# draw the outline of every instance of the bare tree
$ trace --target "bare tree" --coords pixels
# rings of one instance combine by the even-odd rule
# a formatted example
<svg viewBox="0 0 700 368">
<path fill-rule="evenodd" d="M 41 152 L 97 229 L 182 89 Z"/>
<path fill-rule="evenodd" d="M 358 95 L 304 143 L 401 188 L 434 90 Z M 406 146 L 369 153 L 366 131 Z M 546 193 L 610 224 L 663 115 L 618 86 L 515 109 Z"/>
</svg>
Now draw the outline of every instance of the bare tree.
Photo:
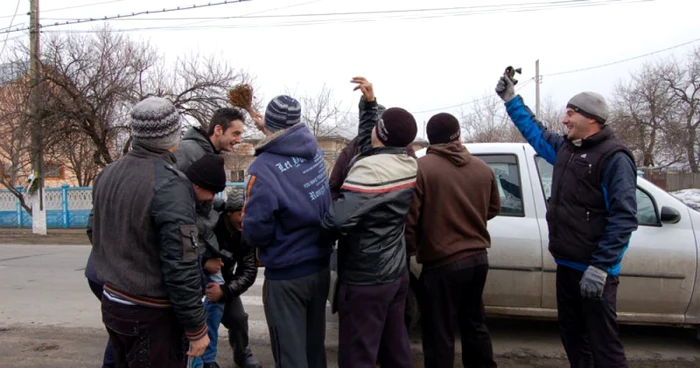
<svg viewBox="0 0 700 368">
<path fill-rule="evenodd" d="M 235 69 L 227 62 L 212 56 L 206 57 L 195 54 L 179 59 L 170 68 L 166 68 L 162 65 L 154 69 L 146 83 L 147 89 L 143 85 L 138 96 L 142 97 L 149 92 L 170 99 L 173 103 L 186 117 L 190 117 L 204 129 L 208 128 L 209 121 L 215 110 L 222 107 L 230 106 L 228 99 L 228 89 L 239 83 L 253 84 L 254 79 L 249 73 Z M 259 103 L 254 100 L 254 107 L 259 108 Z"/>
<path fill-rule="evenodd" d="M 548 95 L 541 103 L 540 119 L 539 119 L 543 126 L 547 128 L 548 130 L 561 135 L 565 135 L 567 132 L 566 126 L 562 122 L 564 116 L 566 112 L 566 108 L 562 105 L 555 102 L 551 95 Z"/>
<path fill-rule="evenodd" d="M 629 82 L 620 82 L 616 87 L 612 103 L 612 117 L 611 121 L 616 133 L 636 155 L 638 163 L 644 167 L 649 167 L 674 164 L 683 158 L 671 153 L 674 142 L 668 140 L 669 134 L 673 135 L 673 123 L 677 104 L 669 85 L 665 81 L 669 68 L 661 63 L 655 64 L 647 63 L 642 67 L 641 71 L 633 73 Z"/>
<path fill-rule="evenodd" d="M 356 125 L 352 120 L 349 108 L 344 108 L 343 104 L 335 99 L 332 89 L 324 84 L 320 91 L 314 95 L 302 95 L 297 98 L 302 107 L 301 121 L 306 124 L 316 137 L 327 137 L 345 135 Z M 294 97 L 295 93 L 286 88 L 285 93 Z"/>
<path fill-rule="evenodd" d="M 29 89 L 22 76 L 19 80 L 8 83 L 0 87 L 0 135 L 3 139 L 0 139 L 0 183 L 17 197 L 23 207 L 29 213 L 31 209 L 20 191 L 16 187 L 20 185 L 20 178 L 24 177 L 25 173 L 31 170 L 30 146 L 30 127 L 27 111 L 23 110 L 29 98 Z"/>
<path fill-rule="evenodd" d="M 62 134 L 66 138 L 53 146 L 52 153 L 56 162 L 63 162 L 68 170 L 72 172 L 77 182 L 78 186 L 89 186 L 94 180 L 99 172 L 100 167 L 97 164 L 95 158 L 97 152 L 91 140 L 83 133 L 79 131 L 73 131 Z"/>
<path fill-rule="evenodd" d="M 482 97 L 471 104 L 467 109 L 462 111 L 461 125 L 463 130 L 463 140 L 466 142 L 520 142 L 524 141 L 522 137 L 511 121 L 506 111 L 502 100 L 491 92 L 487 92 Z"/>
<path fill-rule="evenodd" d="M 687 157 L 688 164 L 691 171 L 695 173 L 700 172 L 700 144 L 698 144 L 700 121 L 700 48 L 695 48 L 684 62 L 673 61 L 668 67 L 664 69 L 663 78 L 677 100 L 677 108 L 680 114 L 679 121 L 683 123 L 683 128 L 684 137 L 683 142 Z"/>
<path fill-rule="evenodd" d="M 115 145 L 116 137 L 128 128 L 126 114 L 130 105 L 137 101 L 145 73 L 157 62 L 157 55 L 148 45 L 129 40 L 125 35 L 111 32 L 105 27 L 93 37 L 73 34 L 55 36 L 48 39 L 44 46 L 43 72 L 50 98 L 67 132 L 80 131 L 91 140 L 96 152 L 94 156 L 97 164 L 102 167 L 112 162 L 122 154 Z"/>
</svg>

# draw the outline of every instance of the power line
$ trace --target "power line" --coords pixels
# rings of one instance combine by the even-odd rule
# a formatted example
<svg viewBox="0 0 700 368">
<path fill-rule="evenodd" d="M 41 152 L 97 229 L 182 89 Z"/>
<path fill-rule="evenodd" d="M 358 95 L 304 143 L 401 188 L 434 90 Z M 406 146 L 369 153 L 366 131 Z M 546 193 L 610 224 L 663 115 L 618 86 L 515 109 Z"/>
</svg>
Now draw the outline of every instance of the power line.
<svg viewBox="0 0 700 368">
<path fill-rule="evenodd" d="M 348 23 L 357 23 L 382 20 L 409 20 L 439 18 L 457 16 L 467 16 L 485 14 L 507 13 L 512 12 L 524 12 L 541 11 L 557 9 L 626 4 L 655 1 L 656 0 L 606 0 L 594 2 L 589 0 L 583 3 L 579 0 L 570 0 L 559 2 L 565 4 L 554 6 L 553 5 L 524 8 L 522 6 L 513 8 L 512 4 L 506 4 L 494 9 L 471 11 L 449 12 L 441 14 L 406 16 L 404 13 L 397 16 L 391 16 L 391 13 L 384 17 L 380 18 L 363 18 L 325 19 L 279 23 L 248 24 L 226 25 L 210 25 L 198 27 L 193 27 L 184 25 L 129 28 L 109 30 L 112 32 L 126 32 L 152 30 L 185 30 L 214 28 L 216 29 L 270 27 L 301 26 Z M 94 33 L 99 31 L 91 30 L 69 30 L 55 32 L 80 33 Z M 316 15 L 341 15 L 350 13 L 316 13 Z M 224 17 L 228 19 L 246 19 L 254 17 L 237 16 L 235 17 Z M 433 11 L 441 9 L 414 9 L 410 11 Z M 289 15 L 278 15 L 273 17 L 296 17 L 297 15 L 291 14 Z M 387 12 L 403 12 L 402 11 L 382 11 L 383 16 Z M 307 14 L 299 16 L 310 16 Z M 443 9 L 452 9 L 450 8 L 440 8 Z M 206 18 L 212 20 L 217 20 L 210 18 Z"/>
<path fill-rule="evenodd" d="M 411 113 L 415 114 L 445 110 L 460 107 L 474 103 L 486 100 L 493 97 L 491 94 L 486 96 L 469 101 L 454 105 L 443 107 L 425 110 L 413 112 Z M 521 90 L 531 82 L 535 79 L 534 78 L 530 78 L 517 88 L 516 91 L 517 92 Z"/>
<path fill-rule="evenodd" d="M 42 10 L 42 13 L 58 11 L 72 9 L 88 7 L 90 7 L 103 4 L 119 2 L 126 1 L 124 0 L 109 0 L 111 1 L 106 1 L 81 5 L 71 6 L 67 7 L 50 9 L 46 10 Z M 4 15 L 6 16 L 0 16 L 0 19 L 10 18 L 13 16 L 9 15 Z"/>
<path fill-rule="evenodd" d="M 698 42 L 700 38 L 696 38 L 696 39 L 672 46 L 640 55 L 628 58 L 594 66 L 548 74 L 544 74 L 540 77 L 551 76 L 555 76 L 591 70 L 613 65 L 646 57 L 663 52 L 675 49 L 684 46 Z M 489 98 L 492 96 L 487 96 L 455 105 L 434 109 L 419 111 L 413 113 L 421 113 L 430 112 L 447 109 L 455 108 L 478 102 Z M 531 78 L 518 88 L 516 92 L 520 90 L 535 79 Z"/>
<path fill-rule="evenodd" d="M 312 0 L 306 2 L 277 7 L 254 12 L 245 14 L 242 16 L 248 16 L 265 13 L 278 10 L 285 9 L 302 6 L 323 1 L 325 0 Z M 211 22 L 210 20 L 204 20 L 202 21 L 181 25 L 182 27 Z"/>
<path fill-rule="evenodd" d="M 147 14 L 158 14 L 165 13 L 188 10 L 207 8 L 215 6 L 232 4 L 250 1 L 251 0 L 225 0 L 220 2 L 180 7 L 158 10 L 153 10 L 137 12 L 133 12 L 129 14 L 120 14 L 113 16 L 106 16 L 97 18 L 81 19 L 73 21 L 68 21 L 61 23 L 49 24 L 41 26 L 42 28 L 54 27 L 75 24 L 80 24 L 98 21 L 112 20 L 116 19 L 134 17 Z M 26 30 L 30 29 L 27 27 L 25 28 L 20 28 L 13 30 L 7 30 L 0 33 L 8 33 Z"/>
<path fill-rule="evenodd" d="M 663 49 L 632 57 L 616 61 L 598 65 L 594 66 L 577 69 L 566 71 L 558 72 L 549 74 L 545 74 L 542 76 L 556 76 L 560 75 L 573 73 L 595 69 L 622 63 L 633 60 L 642 58 L 656 54 L 674 49 L 694 43 L 700 41 L 700 38 L 698 38 L 693 40 L 669 47 Z"/>
<path fill-rule="evenodd" d="M 551 7 L 576 4 L 581 5 L 582 0 L 561 0 L 559 1 L 553 1 L 513 4 L 512 3 L 455 7 L 434 8 L 404 9 L 368 11 L 339 12 L 321 13 L 282 14 L 261 16 L 227 16 L 205 17 L 147 18 L 142 17 L 137 19 L 127 18 L 114 19 L 117 20 L 137 21 L 144 20 L 164 21 L 176 20 L 216 20 L 239 19 L 283 18 L 344 16 L 361 15 L 405 14 L 408 13 L 417 13 L 484 9 L 483 11 L 488 11 L 488 9 L 500 10 L 500 8 L 513 7 L 519 8 L 536 7 Z M 593 1 L 587 0 L 586 3 L 612 3 L 625 2 L 625 0 L 603 0 Z M 43 18 L 49 20 L 63 20 L 74 21 L 87 19 L 67 18 Z M 643 0 L 646 1 L 654 1 L 652 0 Z"/>
<path fill-rule="evenodd" d="M 18 0 L 17 3 L 15 10 L 10 22 L 10 27 L 12 27 L 12 22 L 13 24 L 16 15 L 17 15 L 20 3 L 21 3 L 21 0 Z M 3 45 L 2 50 L 0 50 L 0 56 L 2 56 L 7 45 L 9 38 L 10 33 L 7 33 Z"/>
</svg>

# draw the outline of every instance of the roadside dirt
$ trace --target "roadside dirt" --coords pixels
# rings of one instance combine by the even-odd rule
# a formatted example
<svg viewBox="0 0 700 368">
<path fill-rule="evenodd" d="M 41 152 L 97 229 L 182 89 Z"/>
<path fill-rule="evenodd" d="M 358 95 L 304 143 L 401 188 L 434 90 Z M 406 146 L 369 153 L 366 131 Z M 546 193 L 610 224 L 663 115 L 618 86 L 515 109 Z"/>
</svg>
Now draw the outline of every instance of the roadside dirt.
<svg viewBox="0 0 700 368">
<path fill-rule="evenodd" d="M 62 368 L 95 367 L 100 365 L 107 333 L 100 329 L 52 327 L 10 326 L 0 329 L 0 356 L 2 356 L 2 366 L 6 368 L 37 368 L 42 367 Z M 535 351 L 524 350 L 505 354 L 497 355 L 497 364 L 503 368 L 551 368 L 568 367 L 567 362 L 561 358 L 542 357 Z M 645 361 L 630 361 L 630 367 L 643 368 L 695 368 L 700 366 L 700 360 L 643 360 Z M 250 345 L 254 353 L 265 367 L 274 366 L 268 341 L 253 340 Z M 223 367 L 233 367 L 231 351 L 224 341 L 219 342 L 219 364 Z M 327 349 L 329 367 L 337 367 L 337 348 L 330 345 Z M 414 358 L 414 367 L 423 367 L 423 355 L 416 351 Z M 458 361 L 455 366 L 462 366 Z"/>
<path fill-rule="evenodd" d="M 0 244 L 19 244 L 42 245 L 90 245 L 85 229 L 49 229 L 46 236 L 33 234 L 31 229 L 5 228 L 0 228 Z"/>
</svg>

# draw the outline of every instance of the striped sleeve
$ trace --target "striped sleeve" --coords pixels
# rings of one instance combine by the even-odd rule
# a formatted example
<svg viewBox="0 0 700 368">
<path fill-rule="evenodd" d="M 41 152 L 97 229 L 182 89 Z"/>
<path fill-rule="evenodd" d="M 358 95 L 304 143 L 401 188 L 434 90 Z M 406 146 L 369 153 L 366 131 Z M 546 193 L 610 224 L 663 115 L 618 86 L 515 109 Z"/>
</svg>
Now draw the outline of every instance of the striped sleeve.
<svg viewBox="0 0 700 368">
<path fill-rule="evenodd" d="M 415 165 L 408 165 L 390 156 L 382 157 L 369 157 L 358 161 L 353 165 L 341 190 L 339 198 L 332 204 L 322 223 L 323 227 L 327 230 L 337 231 L 344 235 L 350 229 L 356 226 L 364 217 L 368 213 L 388 199 L 386 194 L 414 187 L 416 182 L 416 174 Z"/>
</svg>

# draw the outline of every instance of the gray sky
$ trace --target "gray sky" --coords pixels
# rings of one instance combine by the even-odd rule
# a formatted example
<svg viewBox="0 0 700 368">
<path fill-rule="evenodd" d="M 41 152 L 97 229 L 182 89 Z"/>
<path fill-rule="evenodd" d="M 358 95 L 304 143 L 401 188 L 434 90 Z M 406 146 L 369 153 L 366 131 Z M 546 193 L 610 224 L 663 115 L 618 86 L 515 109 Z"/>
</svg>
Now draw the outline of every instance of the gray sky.
<svg viewBox="0 0 700 368">
<path fill-rule="evenodd" d="M 669 56 L 684 57 L 699 41 L 651 56 L 580 72 L 548 76 L 552 74 L 610 63 L 660 50 L 700 38 L 700 25 L 696 17 L 700 12 L 700 1 L 680 0 L 630 1 L 594 0 L 590 1 L 486 0 L 463 1 L 447 0 L 418 1 L 414 0 L 252 0 L 246 2 L 110 21 L 112 29 L 133 29 L 128 33 L 137 39 L 148 40 L 170 59 L 193 52 L 217 55 L 253 73 L 264 103 L 287 88 L 302 94 L 316 94 L 325 83 L 334 89 L 335 98 L 354 110 L 360 94 L 352 91 L 351 78 L 360 74 L 373 81 L 378 101 L 388 107 L 400 106 L 414 113 L 419 124 L 419 136 L 423 136 L 422 123 L 438 112 L 445 111 L 459 115 L 460 109 L 469 109 L 469 102 L 492 90 L 507 64 L 523 68 L 520 92 L 534 111 L 535 82 L 524 83 L 535 76 L 535 60 L 540 59 L 542 97 L 551 96 L 556 103 L 563 105 L 574 94 L 583 90 L 591 90 L 610 96 L 616 83 L 647 61 Z M 218 0 L 92 0 L 40 0 L 42 25 L 56 22 L 55 18 L 68 19 L 97 17 L 214 2 Z M 0 30 L 7 27 L 17 4 L 16 0 L 3 0 L 0 5 Z M 14 24 L 24 28 L 28 23 L 29 0 L 21 0 Z M 45 32 L 91 30 L 97 23 L 45 28 Z M 244 15 L 257 17 L 241 19 L 200 19 Z M 300 16 L 314 13 L 341 13 L 340 15 Z M 27 33 L 10 33 L 10 39 Z M 523 6 L 539 10 L 523 12 Z M 375 14 L 346 14 L 381 11 Z M 5 35 L 0 33 L 0 50 Z M 157 18 L 180 18 L 169 20 L 154 20 Z M 426 11 L 437 8 L 450 10 Z"/>
</svg>

